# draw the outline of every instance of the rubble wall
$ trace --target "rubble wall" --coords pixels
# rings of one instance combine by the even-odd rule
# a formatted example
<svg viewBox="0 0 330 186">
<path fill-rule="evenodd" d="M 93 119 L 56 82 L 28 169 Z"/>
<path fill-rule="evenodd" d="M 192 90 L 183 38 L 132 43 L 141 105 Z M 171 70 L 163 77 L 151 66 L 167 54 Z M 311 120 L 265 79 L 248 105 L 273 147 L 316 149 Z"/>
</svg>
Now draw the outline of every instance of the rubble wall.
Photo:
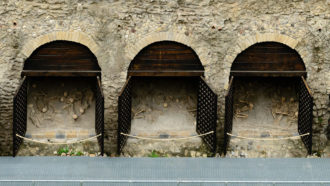
<svg viewBox="0 0 330 186">
<path fill-rule="evenodd" d="M 307 80 L 314 94 L 315 101 L 314 112 L 314 120 L 313 151 L 321 152 L 329 146 L 326 131 L 328 131 L 330 82 L 329 41 L 330 32 L 329 28 L 330 2 L 325 0 L 271 1 L 250 0 L 246 1 L 174 0 L 129 1 L 123 0 L 107 1 L 75 0 L 71 1 L 61 0 L 44 1 L 38 0 L 5 0 L 0 2 L 0 135 L 0 155 L 11 155 L 12 135 L 12 100 L 20 80 L 20 75 L 25 60 L 37 47 L 45 43 L 56 40 L 68 40 L 78 42 L 88 47 L 95 54 L 102 69 L 102 84 L 105 97 L 105 152 L 110 153 L 115 153 L 117 145 L 117 98 L 126 80 L 128 66 L 136 54 L 144 47 L 156 41 L 169 40 L 180 42 L 194 49 L 199 57 L 205 69 L 205 77 L 207 82 L 219 96 L 218 103 L 219 107 L 217 133 L 219 147 L 217 151 L 221 152 L 222 137 L 224 118 L 224 97 L 228 82 L 231 64 L 240 52 L 255 43 L 265 41 L 275 41 L 283 43 L 296 50 L 301 56 L 307 68 L 308 76 Z"/>
</svg>

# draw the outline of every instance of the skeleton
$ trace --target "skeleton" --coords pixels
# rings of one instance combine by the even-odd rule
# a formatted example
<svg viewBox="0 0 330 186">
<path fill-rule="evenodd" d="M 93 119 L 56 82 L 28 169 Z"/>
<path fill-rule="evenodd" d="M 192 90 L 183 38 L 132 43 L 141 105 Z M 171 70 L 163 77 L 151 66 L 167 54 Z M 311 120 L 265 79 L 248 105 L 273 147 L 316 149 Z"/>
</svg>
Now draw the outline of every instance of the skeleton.
<svg viewBox="0 0 330 186">
<path fill-rule="evenodd" d="M 28 107 L 30 108 L 30 112 L 28 114 L 28 118 L 32 123 L 32 124 L 38 128 L 40 127 L 40 122 L 38 116 L 37 117 L 36 112 L 34 108 L 33 104 L 29 104 Z"/>
<path fill-rule="evenodd" d="M 275 120 L 275 123 L 279 123 L 283 117 L 283 116 L 287 116 L 287 119 L 290 126 L 296 122 L 297 118 L 297 112 L 294 111 L 298 108 L 298 105 L 295 101 L 294 103 L 294 98 L 290 98 L 287 102 L 285 97 L 280 98 L 282 99 L 272 99 L 272 105 L 271 109 L 272 115 Z M 275 94 L 274 98 L 276 96 Z"/>
<path fill-rule="evenodd" d="M 93 101 L 94 95 L 92 91 L 90 90 L 84 90 L 83 92 L 75 90 L 71 91 L 76 93 L 71 93 L 70 95 L 66 92 L 63 93 L 63 96 L 65 97 L 61 97 L 61 102 L 65 103 L 65 104 L 62 108 L 62 109 L 67 110 L 68 114 L 72 113 L 72 117 L 75 121 L 76 120 L 80 117 L 79 116 L 83 115 L 88 108 L 89 108 Z"/>
</svg>

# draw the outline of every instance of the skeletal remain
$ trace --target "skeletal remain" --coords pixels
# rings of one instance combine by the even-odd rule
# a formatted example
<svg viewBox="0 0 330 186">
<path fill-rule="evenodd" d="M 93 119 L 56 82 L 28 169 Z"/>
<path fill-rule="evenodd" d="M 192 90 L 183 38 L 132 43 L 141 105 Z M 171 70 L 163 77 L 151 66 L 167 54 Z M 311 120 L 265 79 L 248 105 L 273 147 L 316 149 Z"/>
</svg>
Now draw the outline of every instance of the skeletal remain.
<svg viewBox="0 0 330 186">
<path fill-rule="evenodd" d="M 191 112 L 196 112 L 198 110 L 195 108 L 193 109 L 189 109 L 186 111 Z"/>
<path fill-rule="evenodd" d="M 78 100 L 82 100 L 83 96 L 82 92 L 81 91 L 77 91 L 74 95 L 74 99 L 78 101 Z"/>
<path fill-rule="evenodd" d="M 239 102 L 249 104 L 249 102 L 244 100 L 239 100 Z"/>
<path fill-rule="evenodd" d="M 277 114 L 284 115 L 289 115 L 289 113 L 285 112 L 276 111 L 275 113 Z"/>
<path fill-rule="evenodd" d="M 249 103 L 249 109 L 252 110 L 254 106 L 253 103 Z"/>
<path fill-rule="evenodd" d="M 80 106 L 79 112 L 82 114 L 84 114 L 85 110 L 81 107 Z"/>
<path fill-rule="evenodd" d="M 69 115 L 70 111 L 71 104 L 67 104 L 62 107 L 63 110 L 67 110 L 67 111 Z"/>
<path fill-rule="evenodd" d="M 247 106 L 243 106 L 240 110 L 240 112 L 245 112 L 249 110 L 249 107 Z"/>
<path fill-rule="evenodd" d="M 74 114 L 73 113 L 72 117 L 74 120 L 78 119 L 78 115 Z"/>
<path fill-rule="evenodd" d="M 70 97 L 68 100 L 69 103 L 74 103 L 74 99 Z"/>
<path fill-rule="evenodd" d="M 245 118 L 249 116 L 246 114 L 241 113 L 237 113 L 236 116 L 238 118 Z"/>
<path fill-rule="evenodd" d="M 43 107 L 42 110 L 43 113 L 45 113 L 49 110 L 48 109 L 47 107 Z"/>
<path fill-rule="evenodd" d="M 91 90 L 87 90 L 85 93 L 85 97 L 84 95 L 85 100 L 86 108 L 90 108 L 89 107 L 92 103 L 94 95 L 92 91 Z"/>
<path fill-rule="evenodd" d="M 38 128 L 40 127 L 39 123 L 40 123 L 38 118 L 36 114 L 36 112 L 34 108 L 33 104 L 29 104 L 28 106 L 30 109 L 31 110 L 28 115 L 29 120 L 33 123 L 32 124 Z"/>
<path fill-rule="evenodd" d="M 134 118 L 137 116 L 139 116 L 137 115 L 146 111 L 143 109 L 139 111 L 138 111 L 134 114 Z"/>
<path fill-rule="evenodd" d="M 48 107 L 49 103 L 47 99 L 44 97 L 40 98 L 42 99 L 37 99 L 36 101 L 36 105 L 38 110 L 43 113 L 46 113 L 48 111 Z"/>
</svg>

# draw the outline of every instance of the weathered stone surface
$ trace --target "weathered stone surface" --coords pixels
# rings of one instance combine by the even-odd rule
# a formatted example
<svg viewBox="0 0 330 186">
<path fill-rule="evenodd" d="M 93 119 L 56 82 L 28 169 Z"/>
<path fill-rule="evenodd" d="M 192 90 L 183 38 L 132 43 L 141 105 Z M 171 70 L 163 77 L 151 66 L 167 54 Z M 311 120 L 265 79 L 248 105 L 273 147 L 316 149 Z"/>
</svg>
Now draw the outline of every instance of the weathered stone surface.
<svg viewBox="0 0 330 186">
<path fill-rule="evenodd" d="M 10 155 L 12 142 L 12 101 L 15 91 L 19 85 L 20 73 L 27 55 L 43 43 L 58 39 L 66 39 L 84 44 L 94 52 L 102 69 L 102 83 L 105 96 L 105 149 L 108 154 L 114 153 L 116 149 L 117 127 L 117 97 L 126 79 L 128 65 L 134 56 L 145 46 L 155 41 L 164 40 L 171 40 L 181 42 L 193 48 L 201 59 L 205 69 L 205 78 L 218 95 L 219 119 L 217 130 L 218 142 L 222 143 L 225 86 L 228 82 L 231 64 L 237 55 L 244 49 L 254 43 L 264 41 L 278 41 L 296 49 L 304 61 L 308 74 L 308 82 L 314 94 L 316 118 L 314 124 L 313 147 L 315 151 L 320 151 L 327 147 L 321 134 L 325 133 L 328 126 L 329 112 L 330 76 L 330 53 L 329 49 L 330 37 L 329 21 L 330 9 L 329 1 L 260 1 L 256 0 L 240 1 L 211 1 L 207 0 L 189 1 L 176 0 L 170 1 L 157 0 L 153 1 L 97 1 L 79 0 L 67 1 L 61 0 L 45 1 L 37 0 L 23 1 L 8 0 L 0 2 L 0 147 L 0 155 Z M 219 145 L 218 151 L 222 150 Z"/>
</svg>

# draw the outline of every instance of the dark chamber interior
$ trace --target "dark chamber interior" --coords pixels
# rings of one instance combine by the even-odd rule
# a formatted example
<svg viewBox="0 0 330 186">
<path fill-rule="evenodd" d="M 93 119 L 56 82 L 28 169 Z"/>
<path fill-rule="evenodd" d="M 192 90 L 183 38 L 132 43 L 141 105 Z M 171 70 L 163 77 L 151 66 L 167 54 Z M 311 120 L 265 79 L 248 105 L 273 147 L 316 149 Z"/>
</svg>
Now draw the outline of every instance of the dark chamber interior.
<svg viewBox="0 0 330 186">
<path fill-rule="evenodd" d="M 135 125 L 139 125 L 142 120 L 148 124 L 142 127 L 145 133 L 149 130 L 158 131 L 159 135 L 163 133 L 165 134 L 171 131 L 175 131 L 182 130 L 186 127 L 191 128 L 187 126 L 189 123 L 192 127 L 196 119 L 197 95 L 197 79 L 185 77 L 186 78 L 162 77 L 135 77 L 133 81 L 134 81 L 132 88 L 132 108 L 133 112 L 132 131 L 134 133 Z M 151 135 L 156 135 L 152 131 Z"/>
<path fill-rule="evenodd" d="M 131 134 L 138 136 L 158 138 L 170 138 L 185 137 L 197 135 L 196 128 L 197 97 L 198 89 L 198 77 L 132 77 L 132 109 Z M 183 150 L 189 148 L 199 148 L 203 141 L 198 137 L 187 140 L 163 142 L 157 141 L 129 138 L 123 151 L 129 154 L 135 154 L 135 156 L 144 156 L 154 150 L 166 153 L 177 154 L 182 153 Z"/>
<path fill-rule="evenodd" d="M 27 128 L 25 137 L 44 142 L 72 142 L 81 139 L 85 139 L 96 135 L 95 128 L 95 94 L 96 82 L 95 77 L 28 77 L 27 102 Z M 67 145 L 47 145 L 25 141 L 21 147 L 18 155 L 54 155 L 53 152 Z M 100 150 L 99 149 L 96 138 L 89 142 L 82 144 L 74 144 L 69 146 L 75 149 L 77 148 L 83 151 L 95 152 Z"/>
<path fill-rule="evenodd" d="M 267 77 L 235 77 L 234 86 L 234 113 L 232 134 L 250 138 L 280 138 L 298 135 L 298 111 L 299 101 L 298 97 L 299 85 L 299 78 Z M 248 139 L 243 139 L 232 137 L 230 144 L 231 149 L 239 153 L 238 155 L 252 157 L 287 157 L 291 156 L 296 157 L 300 157 L 306 155 L 306 150 L 303 144 L 299 138 L 292 140 L 268 140 L 260 141 Z"/>
</svg>

